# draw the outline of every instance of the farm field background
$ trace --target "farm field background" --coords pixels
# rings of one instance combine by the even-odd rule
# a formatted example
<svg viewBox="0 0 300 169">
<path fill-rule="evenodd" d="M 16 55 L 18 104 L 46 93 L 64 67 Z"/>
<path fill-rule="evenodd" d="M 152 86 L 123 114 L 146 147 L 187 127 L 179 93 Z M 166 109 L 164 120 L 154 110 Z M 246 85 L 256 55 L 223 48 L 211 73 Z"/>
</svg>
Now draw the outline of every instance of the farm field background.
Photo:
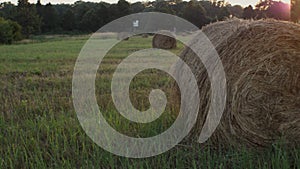
<svg viewBox="0 0 300 169">
<path fill-rule="evenodd" d="M 300 149 L 285 147 L 278 143 L 265 150 L 229 149 L 215 149 L 197 144 L 190 145 L 182 144 L 163 154 L 154 157 L 142 159 L 130 159 L 116 156 L 102 149 L 89 138 L 81 128 L 72 104 L 72 80 L 73 70 L 77 56 L 89 36 L 78 36 L 74 37 L 38 37 L 30 41 L 12 45 L 0 45 L 0 168 L 244 168 L 300 168 Z M 151 47 L 151 38 L 134 37 L 127 41 L 123 41 L 110 51 L 99 67 L 96 82 L 96 93 L 99 106 L 109 124 L 119 131 L 127 135 L 135 137 L 146 137 L 153 136 L 166 130 L 174 121 L 178 113 L 178 101 L 172 99 L 170 86 L 173 81 L 166 73 L 156 70 L 150 70 L 144 71 L 135 77 L 131 85 L 131 100 L 134 106 L 141 110 L 146 110 L 149 106 L 148 95 L 152 89 L 159 88 L 167 92 L 168 104 L 166 110 L 159 119 L 149 124 L 138 124 L 130 122 L 121 117 L 114 107 L 110 93 L 110 82 L 114 71 L 119 63 L 132 52 Z M 173 52 L 177 54 L 184 48 L 180 43 Z"/>
</svg>

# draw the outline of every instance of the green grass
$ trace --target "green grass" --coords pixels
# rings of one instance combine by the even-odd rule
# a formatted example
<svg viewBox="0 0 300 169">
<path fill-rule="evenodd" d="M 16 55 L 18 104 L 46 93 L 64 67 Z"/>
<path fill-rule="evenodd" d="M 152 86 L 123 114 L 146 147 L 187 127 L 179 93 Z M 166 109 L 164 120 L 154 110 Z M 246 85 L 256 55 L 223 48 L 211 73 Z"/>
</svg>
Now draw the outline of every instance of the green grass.
<svg viewBox="0 0 300 169">
<path fill-rule="evenodd" d="M 227 149 L 227 150 L 204 147 L 196 143 L 192 145 L 179 145 L 165 153 L 154 157 L 142 159 L 130 159 L 116 156 L 104 150 L 98 146 L 85 134 L 80 125 L 73 107 L 71 94 L 72 90 L 72 75 L 75 62 L 80 50 L 86 41 L 88 37 L 78 38 L 60 38 L 47 41 L 38 41 L 38 43 L 16 44 L 9 46 L 0 46 L 0 168 L 135 168 L 254 168 L 277 169 L 286 168 L 300 168 L 300 150 L 287 148 L 277 144 L 265 150 Z M 112 74 L 117 66 L 126 56 L 135 51 L 151 47 L 151 38 L 145 38 L 136 37 L 121 43 L 108 54 L 99 68 L 96 83 L 96 92 L 98 104 L 108 122 L 119 131 L 130 136 L 139 137 L 149 137 L 165 131 L 174 121 L 177 115 L 178 104 L 170 96 L 171 91 L 169 89 L 173 80 L 163 72 L 156 70 L 147 70 L 137 75 L 131 85 L 131 100 L 134 106 L 141 110 L 149 108 L 148 96 L 151 88 L 160 88 L 166 92 L 169 101 L 166 110 L 160 118 L 150 124 L 139 124 L 130 122 L 118 114 L 114 106 L 110 94 L 110 87 Z M 178 54 L 184 46 L 180 45 L 173 52 Z"/>
</svg>

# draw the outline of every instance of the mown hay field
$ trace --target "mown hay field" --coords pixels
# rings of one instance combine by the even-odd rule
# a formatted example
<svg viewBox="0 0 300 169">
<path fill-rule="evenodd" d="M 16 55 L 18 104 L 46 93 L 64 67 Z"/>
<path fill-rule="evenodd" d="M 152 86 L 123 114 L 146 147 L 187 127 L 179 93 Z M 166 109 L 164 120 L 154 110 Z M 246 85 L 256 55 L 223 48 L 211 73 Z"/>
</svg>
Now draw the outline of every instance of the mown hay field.
<svg viewBox="0 0 300 169">
<path fill-rule="evenodd" d="M 263 150 L 226 148 L 212 148 L 208 145 L 204 146 L 195 143 L 190 145 L 180 144 L 166 153 L 154 157 L 143 159 L 130 159 L 116 156 L 102 149 L 89 138 L 81 128 L 72 104 L 72 75 L 76 59 L 88 36 L 73 38 L 62 38 L 47 40 L 39 40 L 24 44 L 16 44 L 8 46 L 0 46 L 0 168 L 244 168 L 300 168 L 300 149 L 286 147 L 279 142 Z M 149 124 L 141 124 L 131 123 L 119 115 L 112 103 L 110 93 L 110 86 L 112 74 L 119 63 L 132 52 L 151 47 L 152 38 L 134 37 L 120 43 L 109 52 L 99 68 L 96 81 L 96 92 L 98 104 L 106 119 L 114 128 L 123 133 L 135 137 L 147 137 L 155 135 L 167 129 L 176 118 L 178 108 L 175 100 L 172 100 L 170 86 L 174 83 L 166 73 L 156 70 L 147 70 L 137 75 L 131 85 L 131 100 L 134 106 L 141 110 L 145 110 L 149 107 L 148 96 L 152 88 L 161 88 L 167 93 L 168 103 L 166 110 L 159 119 Z M 170 50 L 178 55 L 184 47 L 179 43 L 176 49 Z"/>
</svg>

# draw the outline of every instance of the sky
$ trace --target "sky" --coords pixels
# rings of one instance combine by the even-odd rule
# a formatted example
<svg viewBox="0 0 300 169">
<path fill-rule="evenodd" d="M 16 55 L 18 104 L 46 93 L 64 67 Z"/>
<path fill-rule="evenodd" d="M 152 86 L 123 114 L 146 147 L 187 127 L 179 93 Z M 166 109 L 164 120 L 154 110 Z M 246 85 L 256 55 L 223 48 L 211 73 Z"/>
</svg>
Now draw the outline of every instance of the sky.
<svg viewBox="0 0 300 169">
<path fill-rule="evenodd" d="M 233 5 L 241 5 L 245 7 L 246 6 L 250 5 L 254 6 L 259 0 L 226 0 Z M 78 0 L 41 0 L 42 5 L 43 4 L 47 4 L 45 3 L 51 2 L 52 4 L 65 3 L 73 3 L 77 1 Z M 82 0 L 85 1 L 98 2 L 103 1 L 111 3 L 115 3 L 119 0 Z M 18 0 L 0 0 L 0 3 L 3 2 L 11 1 L 12 3 L 16 4 Z M 152 0 L 126 0 L 130 2 L 143 1 L 154 1 Z M 282 0 L 280 1 L 289 3 L 291 1 L 289 0 Z M 29 0 L 29 2 L 34 3 L 38 0 Z"/>
</svg>

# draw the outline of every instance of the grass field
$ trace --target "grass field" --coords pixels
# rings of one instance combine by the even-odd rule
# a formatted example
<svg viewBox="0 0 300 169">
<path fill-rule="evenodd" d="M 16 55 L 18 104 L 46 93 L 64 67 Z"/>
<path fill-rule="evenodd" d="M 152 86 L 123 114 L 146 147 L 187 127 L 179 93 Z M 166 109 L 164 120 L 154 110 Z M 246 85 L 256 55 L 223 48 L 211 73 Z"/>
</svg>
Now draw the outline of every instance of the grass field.
<svg viewBox="0 0 300 169">
<path fill-rule="evenodd" d="M 16 44 L 9 46 L 0 46 L 0 168 L 106 168 L 240 168 L 267 168 L 300 168 L 300 149 L 289 148 L 275 144 L 268 149 L 262 150 L 231 149 L 227 150 L 210 148 L 209 146 L 204 147 L 196 143 L 192 145 L 179 145 L 165 153 L 154 157 L 142 159 L 131 159 L 117 156 L 105 151 L 98 146 L 85 134 L 80 125 L 73 107 L 71 94 L 72 90 L 72 77 L 74 65 L 80 50 L 89 37 L 83 36 L 75 38 L 62 38 L 47 40 L 38 40 L 23 44 Z M 134 37 L 128 41 L 123 41 L 106 56 L 98 71 L 96 82 L 96 93 L 99 106 L 108 122 L 117 130 L 127 135 L 137 137 L 147 137 L 155 135 L 167 129 L 175 120 L 177 113 L 176 101 L 172 100 L 169 87 L 173 81 L 163 72 L 155 70 L 147 70 L 136 76 L 131 86 L 131 100 L 134 106 L 141 110 L 145 110 L 149 107 L 148 96 L 152 88 L 162 88 L 167 94 L 169 102 L 165 111 L 159 119 L 149 124 L 138 124 L 127 121 L 119 115 L 114 107 L 110 94 L 110 83 L 112 75 L 117 65 L 129 54 L 135 51 L 151 47 L 151 38 Z M 178 49 L 171 51 L 178 54 L 182 48 L 180 44 Z"/>
</svg>

